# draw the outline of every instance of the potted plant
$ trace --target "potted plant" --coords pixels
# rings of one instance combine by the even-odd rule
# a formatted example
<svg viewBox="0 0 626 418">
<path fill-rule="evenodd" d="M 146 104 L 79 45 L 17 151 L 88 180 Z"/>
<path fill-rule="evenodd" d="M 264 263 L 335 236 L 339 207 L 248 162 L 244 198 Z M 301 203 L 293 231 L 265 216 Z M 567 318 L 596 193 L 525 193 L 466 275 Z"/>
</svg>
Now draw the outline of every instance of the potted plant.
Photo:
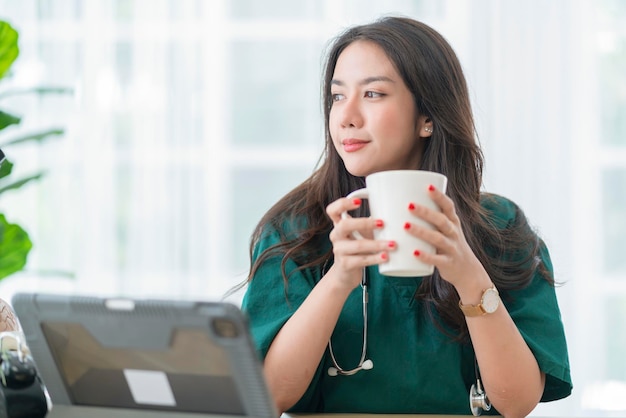
<svg viewBox="0 0 626 418">
<path fill-rule="evenodd" d="M 71 93 L 71 89 L 63 88 L 36 88 L 24 90 L 8 89 L 3 89 L 3 82 L 11 76 L 11 67 L 19 55 L 18 38 L 18 33 L 8 22 L 0 20 L 0 148 L 2 152 L 0 167 L 0 203 L 5 193 L 13 192 L 32 182 L 42 178 L 43 173 L 39 172 L 23 177 L 16 178 L 11 160 L 11 150 L 23 143 L 34 141 L 41 142 L 51 137 L 63 134 L 65 130 L 57 128 L 43 130 L 39 132 L 23 133 L 16 127 L 21 123 L 22 117 L 5 110 L 4 103 L 8 97 L 21 94 Z M 32 247 L 32 243 L 28 233 L 19 225 L 11 222 L 10 215 L 5 216 L 2 212 L 2 205 L 0 204 L 0 280 L 24 269 L 26 265 L 28 255 Z M 0 331 L 2 325 L 0 317 Z"/>
</svg>

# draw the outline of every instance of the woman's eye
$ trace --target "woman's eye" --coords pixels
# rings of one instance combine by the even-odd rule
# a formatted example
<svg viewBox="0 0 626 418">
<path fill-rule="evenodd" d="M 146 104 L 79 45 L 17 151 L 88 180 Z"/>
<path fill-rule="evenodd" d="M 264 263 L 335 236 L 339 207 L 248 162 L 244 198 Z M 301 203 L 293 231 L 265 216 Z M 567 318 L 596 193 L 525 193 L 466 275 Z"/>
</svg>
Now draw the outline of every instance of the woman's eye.
<svg viewBox="0 0 626 418">
<path fill-rule="evenodd" d="M 383 96 L 383 94 L 381 93 L 376 92 L 372 91 L 369 91 L 365 92 L 365 97 L 370 98 L 378 98 Z"/>
<path fill-rule="evenodd" d="M 333 102 L 335 102 L 343 99 L 345 95 L 336 93 L 335 94 L 331 94 L 331 98 Z"/>
</svg>

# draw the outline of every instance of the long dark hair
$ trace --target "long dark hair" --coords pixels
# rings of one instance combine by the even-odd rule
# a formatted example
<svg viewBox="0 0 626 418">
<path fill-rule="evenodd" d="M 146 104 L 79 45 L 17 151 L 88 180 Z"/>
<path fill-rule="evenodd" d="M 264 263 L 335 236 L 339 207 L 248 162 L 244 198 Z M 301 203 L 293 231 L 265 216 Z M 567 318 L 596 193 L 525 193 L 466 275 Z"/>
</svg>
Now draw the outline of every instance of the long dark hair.
<svg viewBox="0 0 626 418">
<path fill-rule="evenodd" d="M 252 280 L 260 266 L 269 258 L 278 256 L 282 258 L 282 275 L 287 287 L 286 261 L 290 259 L 296 262 L 299 270 L 313 270 L 322 274 L 332 262 L 332 250 L 328 237 L 333 225 L 324 210 L 328 204 L 358 188 L 364 187 L 364 178 L 350 175 L 333 145 L 329 129 L 329 116 L 332 103 L 330 91 L 331 82 L 338 57 L 347 46 L 358 40 L 373 42 L 382 48 L 401 76 L 414 98 L 418 114 L 431 119 L 434 130 L 430 138 L 426 140 L 420 165 L 414 168 L 442 173 L 449 178 L 447 193 L 454 203 L 467 241 L 493 281 L 500 290 L 518 289 L 528 284 L 537 268 L 541 268 L 547 281 L 553 282 L 538 257 L 540 241 L 519 209 L 513 221 L 503 229 L 501 225 L 495 225 L 481 203 L 481 199 L 490 199 L 489 195 L 481 195 L 483 156 L 478 144 L 466 82 L 460 63 L 448 42 L 437 32 L 425 24 L 408 18 L 387 17 L 370 24 L 350 28 L 334 40 L 328 52 L 323 81 L 323 106 L 325 121 L 325 148 L 318 168 L 310 177 L 275 204 L 260 221 L 252 235 L 250 249 L 251 259 L 255 247 L 265 231 L 272 230 L 280 234 L 281 242 L 267 249 L 254 260 L 247 281 Z M 448 331 L 460 339 L 467 340 L 468 334 L 466 323 L 458 306 L 459 298 L 453 286 L 441 278 L 436 269 L 434 275 L 424 278 L 415 296 L 425 301 L 426 310 L 432 318 L 441 318 Z M 367 215 L 368 210 L 365 204 L 358 215 Z M 293 227 L 286 231 L 284 224 L 289 224 Z M 300 228 L 293 231 L 295 222 Z"/>
</svg>

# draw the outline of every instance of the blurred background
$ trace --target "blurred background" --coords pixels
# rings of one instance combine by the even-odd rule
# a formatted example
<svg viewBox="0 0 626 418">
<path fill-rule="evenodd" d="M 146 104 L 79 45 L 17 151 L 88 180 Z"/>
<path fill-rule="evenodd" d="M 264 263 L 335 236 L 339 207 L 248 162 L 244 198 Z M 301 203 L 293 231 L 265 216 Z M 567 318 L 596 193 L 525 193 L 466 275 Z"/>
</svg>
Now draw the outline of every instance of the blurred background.
<svg viewBox="0 0 626 418">
<path fill-rule="evenodd" d="M 18 291 L 204 299 L 218 299 L 247 276 L 249 236 L 260 217 L 282 195 L 306 178 L 314 169 L 323 145 L 320 81 L 324 51 L 330 39 L 347 26 L 392 13 L 410 16 L 433 26 L 449 40 L 463 64 L 471 93 L 478 131 L 486 157 L 485 190 L 505 195 L 518 203 L 549 246 L 560 286 L 557 290 L 569 344 L 575 392 L 568 399 L 538 406 L 534 416 L 626 416 L 626 61 L 626 0 L 392 0 L 382 1 L 331 0 L 0 0 L 0 20 L 8 21 L 19 33 L 20 55 L 9 78 L 0 85 L 0 93 L 42 86 L 71 87 L 73 95 L 0 95 L 1 106 L 24 118 L 20 126 L 7 128 L 3 135 L 53 126 L 65 129 L 65 134 L 53 139 L 4 149 L 18 176 L 45 170 L 44 179 L 0 196 L 0 213 L 27 230 L 34 245 L 25 269 L 0 281 L 0 297 L 8 300 Z M 228 298 L 238 304 L 242 291 Z"/>
</svg>

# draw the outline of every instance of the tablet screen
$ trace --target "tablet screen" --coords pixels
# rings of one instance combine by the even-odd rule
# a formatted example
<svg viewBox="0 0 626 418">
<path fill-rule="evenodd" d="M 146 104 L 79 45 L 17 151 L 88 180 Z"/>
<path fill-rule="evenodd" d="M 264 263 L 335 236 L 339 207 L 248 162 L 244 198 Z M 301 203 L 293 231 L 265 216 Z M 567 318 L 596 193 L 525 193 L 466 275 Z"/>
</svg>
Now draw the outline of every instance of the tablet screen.
<svg viewBox="0 0 626 418">
<path fill-rule="evenodd" d="M 214 413 L 243 415 L 244 411 L 225 349 L 211 340 L 204 329 L 184 328 L 163 328 L 167 344 L 137 344 L 133 347 L 116 346 L 100 340 L 80 323 L 47 321 L 41 323 L 42 330 L 72 403 L 79 405 L 182 411 L 203 413 L 209 411 Z"/>
</svg>

